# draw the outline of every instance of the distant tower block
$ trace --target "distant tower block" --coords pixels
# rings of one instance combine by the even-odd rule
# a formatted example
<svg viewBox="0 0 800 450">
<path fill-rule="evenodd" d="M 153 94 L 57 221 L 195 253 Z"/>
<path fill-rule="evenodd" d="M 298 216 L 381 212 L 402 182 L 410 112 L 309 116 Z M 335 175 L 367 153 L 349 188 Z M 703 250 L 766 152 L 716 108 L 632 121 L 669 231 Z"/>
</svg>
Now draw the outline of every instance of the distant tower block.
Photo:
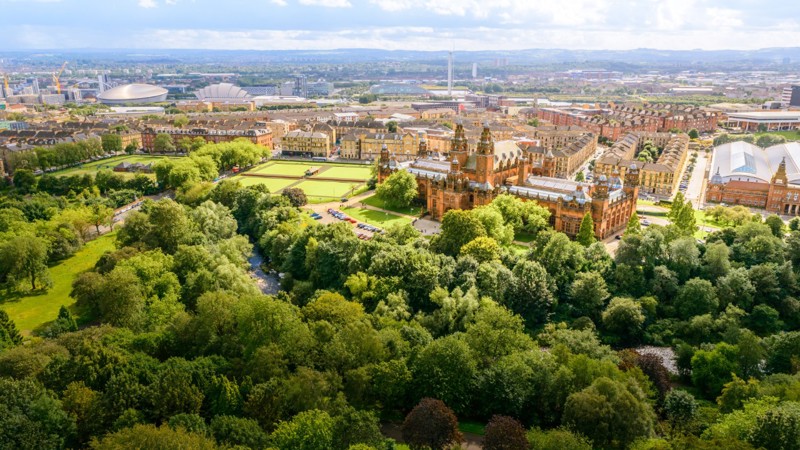
<svg viewBox="0 0 800 450">
<path fill-rule="evenodd" d="M 478 65 L 477 63 L 473 63 L 472 68 L 472 77 L 473 79 L 477 78 L 477 73 Z"/>
<path fill-rule="evenodd" d="M 452 98 L 453 78 L 453 52 L 451 51 L 449 52 L 448 63 L 448 96 Z"/>
</svg>

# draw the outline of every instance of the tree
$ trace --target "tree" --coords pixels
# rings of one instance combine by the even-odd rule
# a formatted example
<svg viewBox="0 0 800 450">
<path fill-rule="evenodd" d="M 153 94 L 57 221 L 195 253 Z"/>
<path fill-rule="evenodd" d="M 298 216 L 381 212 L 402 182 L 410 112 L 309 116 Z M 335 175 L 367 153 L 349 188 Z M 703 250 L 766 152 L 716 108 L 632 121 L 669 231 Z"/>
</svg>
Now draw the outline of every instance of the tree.
<svg viewBox="0 0 800 450">
<path fill-rule="evenodd" d="M 397 133 L 398 127 L 398 123 L 395 121 L 390 121 L 386 123 L 387 132 L 392 133 Z"/>
<path fill-rule="evenodd" d="M 554 283 L 543 266 L 537 262 L 524 260 L 517 263 L 513 270 L 513 279 L 511 280 L 509 294 L 506 302 L 509 309 L 522 316 L 530 326 L 547 321 L 554 308 L 556 300 L 554 295 L 555 287 Z"/>
<path fill-rule="evenodd" d="M 37 182 L 37 178 L 30 169 L 18 169 L 14 171 L 13 183 L 15 188 L 22 194 L 28 194 L 36 191 Z"/>
<path fill-rule="evenodd" d="M 458 421 L 452 410 L 446 406 L 444 402 L 431 398 L 424 398 L 409 412 L 404 421 L 402 427 L 403 438 L 412 450 L 419 450 L 427 448 L 434 450 L 443 450 L 451 446 L 460 444 L 463 438 L 458 428 Z"/>
<path fill-rule="evenodd" d="M 15 289 L 22 280 L 29 280 L 31 290 L 36 290 L 38 281 L 40 286 L 50 284 L 49 273 L 47 266 L 47 248 L 42 239 L 28 235 L 20 235 L 9 239 L 0 249 L 0 280 Z"/>
<path fill-rule="evenodd" d="M 138 140 L 132 140 L 124 149 L 125 153 L 131 155 L 135 153 L 139 148 L 139 144 Z"/>
<path fill-rule="evenodd" d="M 693 128 L 688 131 L 688 135 L 690 139 L 698 139 L 699 137 L 699 133 L 697 129 L 695 128 Z"/>
<path fill-rule="evenodd" d="M 457 255 L 460 251 L 461 247 L 478 237 L 486 236 L 486 230 L 479 220 L 468 211 L 458 210 L 449 210 L 444 214 L 441 224 L 440 233 L 432 240 L 432 246 L 442 253 L 453 256 Z"/>
<path fill-rule="evenodd" d="M 22 343 L 22 337 L 19 333 L 14 322 L 9 317 L 5 310 L 0 310 L 0 350 L 18 345 Z"/>
<path fill-rule="evenodd" d="M 284 449 L 309 450 L 328 450 L 332 448 L 333 440 L 333 420 L 327 412 L 314 409 L 300 413 L 287 422 L 281 422 L 271 436 L 271 441 L 277 448 Z"/>
<path fill-rule="evenodd" d="M 687 281 L 685 285 L 680 290 L 678 296 L 675 301 L 675 306 L 680 317 L 685 319 L 704 314 L 713 314 L 717 312 L 719 304 L 714 287 L 709 281 L 698 278 L 694 278 Z"/>
<path fill-rule="evenodd" d="M 581 222 L 580 228 L 576 237 L 576 241 L 585 247 L 587 247 L 592 244 L 595 240 L 594 225 L 590 210 L 589 210 L 584 216 Z"/>
<path fill-rule="evenodd" d="M 113 220 L 115 212 L 113 209 L 104 204 L 99 202 L 96 202 L 90 206 L 90 221 L 95 226 L 97 235 L 100 235 L 100 225 L 108 225 L 109 227 L 113 227 Z"/>
<path fill-rule="evenodd" d="M 584 171 L 580 171 L 576 174 L 575 179 L 575 181 L 580 182 L 586 181 L 585 180 L 585 176 L 583 172 Z"/>
<path fill-rule="evenodd" d="M 170 153 L 175 152 L 176 148 L 173 141 L 172 136 L 166 133 L 158 133 L 155 138 L 153 145 L 154 151 L 158 153 Z"/>
<path fill-rule="evenodd" d="M 68 309 L 63 304 L 59 310 L 58 316 L 55 321 L 47 326 L 41 334 L 47 337 L 56 337 L 64 333 L 76 331 L 78 328 L 75 320 Z"/>
<path fill-rule="evenodd" d="M 101 143 L 103 151 L 107 153 L 117 153 L 122 151 L 123 149 L 121 136 L 118 134 L 112 133 L 101 135 Z"/>
<path fill-rule="evenodd" d="M 400 208 L 406 208 L 417 196 L 417 182 L 415 177 L 406 170 L 399 170 L 390 175 L 384 182 L 378 185 L 376 191 L 377 195 L 391 205 Z"/>
<path fill-rule="evenodd" d="M 765 224 L 770 227 L 773 235 L 779 238 L 783 238 L 785 225 L 782 219 L 776 214 L 772 214 L 765 219 Z"/>
<path fill-rule="evenodd" d="M 678 389 L 673 389 L 666 395 L 663 406 L 664 412 L 668 420 L 672 423 L 673 427 L 679 431 L 685 430 L 689 424 L 693 421 L 697 413 L 698 404 L 693 395 L 684 390 Z"/>
<path fill-rule="evenodd" d="M 711 350 L 700 349 L 695 352 L 691 359 L 692 374 L 691 375 L 693 383 L 706 395 L 713 398 L 719 394 L 725 384 L 731 380 L 732 374 L 738 372 L 739 367 L 738 363 L 739 355 L 736 347 L 726 343 L 719 343 Z"/>
<path fill-rule="evenodd" d="M 230 446 L 241 446 L 254 449 L 267 447 L 269 436 L 259 425 L 257 421 L 253 419 L 238 417 L 227 415 L 218 415 L 211 420 L 210 427 L 211 433 L 218 443 Z"/>
<path fill-rule="evenodd" d="M 189 432 L 181 428 L 174 429 L 165 424 L 158 428 L 150 424 L 137 424 L 130 428 L 126 428 L 104 436 L 101 440 L 92 441 L 91 446 L 92 450 L 114 450 L 134 448 L 158 450 L 215 450 L 219 449 L 214 441 L 199 434 Z"/>
<path fill-rule="evenodd" d="M 73 419 L 62 409 L 61 402 L 57 399 L 39 383 L 31 380 L 18 380 L 0 377 L 0 448 L 29 450 L 42 449 L 55 449 L 64 448 L 65 443 L 75 431 L 75 424 Z"/>
<path fill-rule="evenodd" d="M 610 447 L 626 447 L 636 439 L 652 435 L 655 416 L 643 393 L 636 382 L 632 378 L 624 382 L 612 380 L 606 377 L 599 377 L 590 386 L 579 392 L 571 394 L 568 398 L 564 407 L 563 421 L 569 428 L 589 437 L 595 446 Z"/>
<path fill-rule="evenodd" d="M 592 450 L 592 446 L 590 441 L 582 435 L 574 433 L 568 429 L 560 428 L 548 430 L 542 430 L 535 427 L 528 432 L 527 438 L 531 445 L 530 449 L 541 450 Z"/>
<path fill-rule="evenodd" d="M 629 220 L 626 229 L 625 234 L 637 234 L 641 233 L 641 226 L 640 221 L 638 215 L 636 211 L 634 211 Z"/>
<path fill-rule="evenodd" d="M 177 127 L 178 128 L 182 128 L 189 124 L 189 120 L 187 116 L 180 114 L 182 115 L 177 115 L 173 120 L 173 126 Z"/>
<path fill-rule="evenodd" d="M 593 271 L 578 273 L 570 287 L 569 292 L 570 303 L 575 309 L 575 315 L 580 316 L 587 316 L 597 318 L 606 301 L 610 296 L 604 278 L 598 273 Z"/>
<path fill-rule="evenodd" d="M 281 193 L 282 196 L 288 198 L 292 206 L 297 207 L 301 207 L 307 205 L 307 198 L 305 192 L 300 188 L 285 188 Z"/>
<path fill-rule="evenodd" d="M 639 336 L 645 319 L 641 305 L 630 298 L 624 297 L 616 297 L 611 300 L 608 306 L 602 314 L 602 320 L 604 325 L 609 331 L 617 336 L 625 343 L 634 343 Z"/>
<path fill-rule="evenodd" d="M 748 437 L 748 441 L 756 447 L 771 450 L 786 450 L 800 448 L 800 405 L 796 402 L 787 402 L 767 411 L 758 417 L 754 428 Z"/>
<path fill-rule="evenodd" d="M 474 385 L 477 374 L 477 363 L 469 347 L 464 340 L 455 335 L 451 335 L 436 340 L 429 344 L 419 353 L 412 367 L 414 379 L 418 381 L 416 392 L 419 397 L 435 396 L 450 404 L 457 411 L 466 411 L 474 391 Z"/>
<path fill-rule="evenodd" d="M 481 236 L 483 237 L 478 237 L 466 244 L 461 248 L 460 253 L 462 255 L 474 257 L 479 263 L 499 260 L 500 256 L 500 247 L 495 239 Z"/>
<path fill-rule="evenodd" d="M 483 450 L 529 450 L 529 444 L 527 439 L 525 429 L 519 421 L 511 417 L 499 415 L 494 415 L 486 425 L 483 442 Z"/>
</svg>

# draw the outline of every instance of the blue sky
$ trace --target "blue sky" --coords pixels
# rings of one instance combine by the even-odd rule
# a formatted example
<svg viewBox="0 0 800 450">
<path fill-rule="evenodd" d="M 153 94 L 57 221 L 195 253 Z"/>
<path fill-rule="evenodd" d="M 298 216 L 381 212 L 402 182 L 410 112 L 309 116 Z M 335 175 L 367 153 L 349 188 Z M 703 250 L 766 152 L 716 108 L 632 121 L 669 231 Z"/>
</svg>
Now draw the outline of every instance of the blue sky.
<svg viewBox="0 0 800 450">
<path fill-rule="evenodd" d="M 0 0 L 0 22 L 3 50 L 79 48 L 206 49 L 307 49 L 366 48 L 423 50 L 443 50 L 452 47 L 462 50 L 507 50 L 533 48 L 602 49 L 660 48 L 665 49 L 747 49 L 800 46 L 800 1 L 794 0 L 624 0 L 190 0 Z"/>
</svg>

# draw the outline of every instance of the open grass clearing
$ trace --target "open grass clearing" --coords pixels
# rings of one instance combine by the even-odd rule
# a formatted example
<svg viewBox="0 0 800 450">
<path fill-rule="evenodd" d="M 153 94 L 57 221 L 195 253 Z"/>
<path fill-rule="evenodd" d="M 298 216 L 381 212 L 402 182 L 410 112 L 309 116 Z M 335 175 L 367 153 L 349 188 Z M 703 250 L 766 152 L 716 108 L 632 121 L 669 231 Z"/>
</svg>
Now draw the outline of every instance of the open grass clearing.
<svg viewBox="0 0 800 450">
<path fill-rule="evenodd" d="M 421 210 L 420 206 L 411 206 L 403 208 L 398 208 L 392 206 L 376 195 L 368 197 L 360 201 L 366 204 L 374 207 L 384 209 L 401 214 L 412 215 L 416 216 L 420 214 Z"/>
<path fill-rule="evenodd" d="M 62 305 L 69 307 L 75 303 L 74 299 L 69 296 L 73 282 L 77 275 L 93 267 L 102 255 L 107 251 L 114 250 L 116 232 L 112 232 L 87 243 L 71 257 L 50 268 L 50 276 L 54 284 L 46 293 L 36 292 L 28 295 L 11 298 L 0 303 L 0 307 L 7 312 L 23 335 L 30 335 L 33 330 L 48 322 L 55 320 Z"/>
<path fill-rule="evenodd" d="M 410 224 L 412 219 L 392 214 L 373 210 L 354 207 L 347 207 L 342 209 L 342 212 L 361 222 L 385 228 L 395 224 Z"/>
<path fill-rule="evenodd" d="M 320 167 L 320 165 L 311 162 L 302 164 L 289 164 L 281 162 L 270 162 L 265 165 L 259 166 L 250 170 L 251 173 L 266 175 L 291 176 L 292 177 L 303 177 L 308 169 L 312 167 Z"/>
<path fill-rule="evenodd" d="M 271 193 L 277 193 L 283 189 L 297 182 L 297 180 L 277 178 L 271 178 L 248 176 L 239 176 L 231 178 L 231 180 L 238 181 L 244 186 L 265 185 L 269 189 Z"/>
<path fill-rule="evenodd" d="M 358 167 L 360 166 L 346 167 L 337 166 L 335 167 L 330 167 L 325 170 L 320 172 L 317 176 L 326 178 L 349 179 L 359 179 L 365 181 L 369 179 L 370 175 L 370 167 Z"/>
<path fill-rule="evenodd" d="M 756 139 L 762 136 L 767 135 L 774 135 L 781 136 L 785 138 L 789 141 L 800 141 L 800 131 L 796 130 L 789 131 L 779 131 L 759 132 L 755 133 Z"/>
<path fill-rule="evenodd" d="M 327 197 L 331 199 L 346 197 L 348 195 L 354 190 L 358 188 L 360 184 L 344 182 L 318 181 L 309 180 L 307 181 L 303 181 L 295 186 L 301 189 L 310 197 Z"/>
</svg>

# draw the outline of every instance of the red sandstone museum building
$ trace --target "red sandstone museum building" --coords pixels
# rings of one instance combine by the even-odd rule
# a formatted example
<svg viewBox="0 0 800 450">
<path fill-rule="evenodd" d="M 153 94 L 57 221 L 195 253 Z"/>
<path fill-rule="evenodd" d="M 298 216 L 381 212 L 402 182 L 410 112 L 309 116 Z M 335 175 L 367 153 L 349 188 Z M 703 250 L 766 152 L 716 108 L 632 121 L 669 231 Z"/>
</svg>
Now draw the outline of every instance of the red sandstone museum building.
<svg viewBox="0 0 800 450">
<path fill-rule="evenodd" d="M 527 201 L 535 201 L 551 211 L 551 226 L 571 236 L 576 236 L 585 213 L 590 212 L 594 222 L 595 234 L 598 238 L 606 238 L 624 230 L 630 217 L 635 210 L 639 186 L 639 171 L 634 164 L 621 179 L 617 172 L 609 176 L 599 175 L 592 185 L 554 177 L 555 159 L 551 151 L 534 162 L 533 155 L 513 141 L 494 142 L 489 127 L 485 126 L 474 152 L 470 152 L 463 125 L 457 124 L 448 157 L 428 152 L 426 142 L 421 140 L 416 160 L 400 162 L 385 148 L 381 151 L 379 178 L 380 183 L 393 172 L 405 169 L 417 178 L 419 198 L 425 204 L 433 219 L 438 221 L 449 209 L 468 209 L 488 204 L 501 193 L 509 193 Z"/>
<path fill-rule="evenodd" d="M 764 149 L 749 143 L 739 141 L 725 144 L 715 148 L 712 158 L 710 171 L 712 175 L 708 183 L 706 201 L 731 205 L 740 205 L 765 209 L 772 213 L 794 216 L 800 215 L 800 143 L 796 142 L 781 144 Z"/>
</svg>

